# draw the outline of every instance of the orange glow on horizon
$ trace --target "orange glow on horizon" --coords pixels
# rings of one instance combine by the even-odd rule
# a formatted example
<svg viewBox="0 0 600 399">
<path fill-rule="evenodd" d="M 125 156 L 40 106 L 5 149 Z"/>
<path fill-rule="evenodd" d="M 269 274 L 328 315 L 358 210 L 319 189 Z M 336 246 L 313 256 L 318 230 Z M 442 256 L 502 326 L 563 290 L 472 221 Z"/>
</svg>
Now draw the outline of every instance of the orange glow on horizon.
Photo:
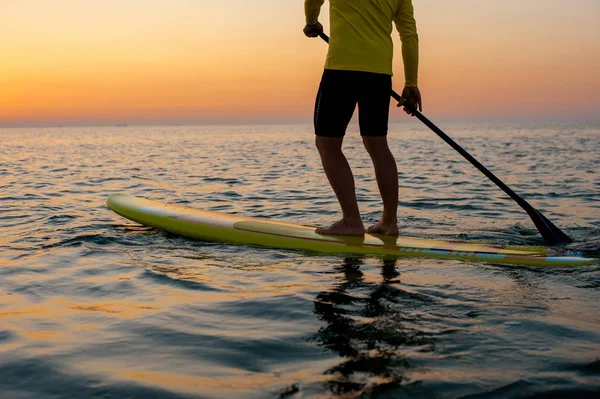
<svg viewBox="0 0 600 399">
<path fill-rule="evenodd" d="M 179 120 L 193 121 L 262 119 L 267 120 L 301 119 L 310 122 L 314 98 L 327 46 L 319 40 L 309 40 L 302 36 L 303 10 L 302 3 L 262 0 L 248 4 L 239 0 L 226 5 L 159 0 L 151 4 L 138 0 L 123 3 L 113 0 L 97 3 L 60 0 L 51 3 L 32 0 L 12 1 L 0 4 L 0 35 L 11 40 L 0 41 L 0 124 L 52 121 L 59 123 L 90 120 L 112 122 L 128 121 Z M 422 0 L 415 4 L 421 41 L 420 83 L 427 113 L 444 116 L 553 114 L 573 112 L 594 115 L 600 110 L 600 31 L 594 17 L 600 9 L 600 3 L 584 0 L 577 10 L 549 10 L 556 1 L 532 0 L 525 5 L 484 5 L 462 0 L 450 5 L 440 0 Z M 402 65 L 396 33 L 395 89 L 402 89 Z M 327 21 L 325 9 L 321 19 Z"/>
</svg>

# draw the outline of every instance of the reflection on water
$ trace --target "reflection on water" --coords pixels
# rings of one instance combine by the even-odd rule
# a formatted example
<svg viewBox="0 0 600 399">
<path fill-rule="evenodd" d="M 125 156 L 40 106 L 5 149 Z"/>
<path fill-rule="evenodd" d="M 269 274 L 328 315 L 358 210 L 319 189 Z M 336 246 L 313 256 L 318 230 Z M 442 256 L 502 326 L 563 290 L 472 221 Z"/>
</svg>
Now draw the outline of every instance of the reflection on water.
<svg viewBox="0 0 600 399">
<path fill-rule="evenodd" d="M 318 225 L 334 220 L 339 210 L 319 163 L 309 126 L 199 127 L 128 127 L 0 130 L 0 396 L 12 398 L 163 398 L 464 397 L 600 397 L 600 300 L 600 267 L 565 269 L 508 268 L 490 265 L 419 259 L 340 258 L 334 256 L 191 241 L 134 224 L 110 212 L 103 203 L 109 193 L 120 192 L 204 209 Z M 473 154 L 579 241 L 566 249 L 599 252 L 600 236 L 598 213 L 600 130 L 592 127 L 456 127 L 447 129 Z M 421 127 L 397 126 L 391 128 L 390 144 L 399 161 L 401 192 L 401 228 L 406 235 L 484 240 L 500 243 L 536 245 L 541 241 L 522 212 L 443 143 Z M 355 174 L 360 205 L 366 223 L 378 220 L 381 206 L 371 163 L 355 130 L 346 139 L 346 149 Z"/>
<path fill-rule="evenodd" d="M 400 275 L 396 268 L 396 259 L 383 259 L 381 283 L 364 281 L 360 266 L 364 262 L 360 259 L 347 258 L 337 269 L 343 275 L 343 279 L 330 290 L 318 294 L 314 302 L 316 316 L 327 325 L 320 329 L 314 338 L 316 343 L 339 354 L 343 361 L 339 364 L 326 370 L 325 374 L 334 377 L 325 384 L 330 391 L 337 395 L 349 393 L 360 393 L 367 389 L 376 392 L 400 386 L 407 381 L 406 370 L 411 368 L 410 361 L 402 354 L 408 346 L 421 351 L 430 351 L 434 349 L 433 339 L 417 329 L 418 321 L 406 314 L 404 306 L 415 307 L 426 306 L 428 302 L 427 297 L 409 294 L 392 285 Z"/>
</svg>

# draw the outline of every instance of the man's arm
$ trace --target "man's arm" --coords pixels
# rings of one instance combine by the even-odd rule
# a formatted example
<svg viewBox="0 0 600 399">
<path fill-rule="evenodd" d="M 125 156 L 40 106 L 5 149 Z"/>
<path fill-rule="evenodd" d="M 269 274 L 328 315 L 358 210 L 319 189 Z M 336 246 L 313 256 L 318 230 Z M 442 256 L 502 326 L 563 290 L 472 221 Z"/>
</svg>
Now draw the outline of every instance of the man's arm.
<svg viewBox="0 0 600 399">
<path fill-rule="evenodd" d="M 402 97 L 406 102 L 398 104 L 399 107 L 407 103 L 418 110 L 422 112 L 422 101 L 420 92 L 418 88 L 419 47 L 419 42 L 414 14 L 414 9 L 412 4 L 412 0 L 402 0 L 399 9 L 394 17 L 394 21 L 399 32 L 402 43 L 402 52 L 405 76 L 405 87 L 402 93 Z M 410 110 L 405 108 L 406 113 L 411 114 Z"/>
<path fill-rule="evenodd" d="M 320 13 L 321 6 L 324 4 L 324 0 L 305 0 L 304 5 L 305 9 L 306 25 L 314 25 L 318 22 L 318 18 Z"/>
<path fill-rule="evenodd" d="M 402 0 L 400 7 L 394 18 L 397 30 L 399 31 L 402 44 L 402 53 L 404 65 L 405 77 L 405 87 L 418 87 L 419 49 L 419 42 L 414 14 L 414 9 L 412 4 L 412 0 Z"/>
</svg>

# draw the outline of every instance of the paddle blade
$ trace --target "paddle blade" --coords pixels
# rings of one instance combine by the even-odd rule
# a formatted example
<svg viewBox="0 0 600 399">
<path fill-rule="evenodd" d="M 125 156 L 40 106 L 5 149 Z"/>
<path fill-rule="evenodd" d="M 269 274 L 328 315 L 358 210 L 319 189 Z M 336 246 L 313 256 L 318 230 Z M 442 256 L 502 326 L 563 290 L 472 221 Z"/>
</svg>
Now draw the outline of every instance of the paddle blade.
<svg viewBox="0 0 600 399">
<path fill-rule="evenodd" d="M 547 245 L 551 246 L 563 244 L 572 243 L 573 239 L 568 236 L 550 221 L 540 212 L 536 209 L 532 207 L 527 207 L 526 210 Z"/>
</svg>

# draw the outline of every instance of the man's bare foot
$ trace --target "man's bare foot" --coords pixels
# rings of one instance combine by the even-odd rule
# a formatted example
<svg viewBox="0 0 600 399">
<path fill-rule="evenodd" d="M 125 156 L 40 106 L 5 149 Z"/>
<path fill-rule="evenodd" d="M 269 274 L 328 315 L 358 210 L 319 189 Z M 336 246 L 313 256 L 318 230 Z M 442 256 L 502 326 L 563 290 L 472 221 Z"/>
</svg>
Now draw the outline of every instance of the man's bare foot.
<svg viewBox="0 0 600 399">
<path fill-rule="evenodd" d="M 366 233 L 362 222 L 359 224 L 351 224 L 343 219 L 339 221 L 334 223 L 328 227 L 322 228 L 317 228 L 315 231 L 316 233 L 324 235 L 337 235 L 358 236 L 362 236 Z"/>
<path fill-rule="evenodd" d="M 381 221 L 376 224 L 372 226 L 367 229 L 367 233 L 372 234 L 380 234 L 384 235 L 397 236 L 399 235 L 399 231 L 398 227 L 396 223 L 385 223 Z"/>
</svg>

